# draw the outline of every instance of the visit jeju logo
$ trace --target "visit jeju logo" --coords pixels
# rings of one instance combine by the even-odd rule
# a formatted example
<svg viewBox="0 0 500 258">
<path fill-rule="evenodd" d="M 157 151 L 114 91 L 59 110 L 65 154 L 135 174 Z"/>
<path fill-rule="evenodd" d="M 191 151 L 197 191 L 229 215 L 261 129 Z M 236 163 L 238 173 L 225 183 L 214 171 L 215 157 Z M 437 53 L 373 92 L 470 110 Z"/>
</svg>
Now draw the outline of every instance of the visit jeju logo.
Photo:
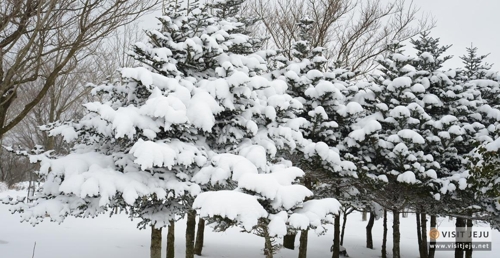
<svg viewBox="0 0 500 258">
<path fill-rule="evenodd" d="M 439 230 L 435 228 L 432 228 L 429 232 L 430 241 L 431 240 L 435 240 L 439 238 L 440 234 Z"/>
</svg>

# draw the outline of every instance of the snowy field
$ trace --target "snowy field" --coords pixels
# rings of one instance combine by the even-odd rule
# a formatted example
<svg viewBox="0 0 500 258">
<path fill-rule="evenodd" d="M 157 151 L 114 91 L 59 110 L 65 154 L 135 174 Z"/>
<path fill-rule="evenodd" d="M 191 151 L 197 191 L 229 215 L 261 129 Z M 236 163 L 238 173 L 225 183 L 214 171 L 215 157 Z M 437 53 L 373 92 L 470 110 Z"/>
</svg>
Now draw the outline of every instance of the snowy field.
<svg viewBox="0 0 500 258">
<path fill-rule="evenodd" d="M 35 227 L 25 223 L 20 223 L 18 214 L 10 214 L 8 206 L 0 204 L 0 258 L 27 258 L 32 257 L 34 244 L 36 241 L 35 258 L 107 258 L 111 257 L 130 258 L 149 258 L 149 230 L 138 230 L 135 222 L 122 215 L 112 216 L 101 216 L 95 219 L 79 219 L 69 217 L 64 223 L 60 225 L 46 221 Z M 210 258 L 224 257 L 229 258 L 244 258 L 263 257 L 262 250 L 264 243 L 264 239 L 248 233 L 241 233 L 235 228 L 223 233 L 216 233 L 206 230 L 203 257 Z M 365 230 L 366 222 L 361 221 L 361 213 L 352 213 L 348 219 L 344 245 L 352 258 L 365 258 L 380 257 L 380 248 L 382 236 L 382 220 L 376 221 L 373 231 L 375 250 L 365 249 Z M 415 223 L 415 217 L 410 214 L 408 218 L 401 218 L 401 242 L 402 257 L 418 257 Z M 316 258 L 331 257 L 329 250 L 332 242 L 333 230 L 331 226 L 326 235 L 318 236 L 312 231 L 309 236 L 308 257 Z M 482 258 L 500 257 L 500 232 L 493 231 L 492 252 L 475 252 L 473 257 Z M 176 257 L 184 257 L 184 238 L 185 224 L 183 220 L 176 224 Z M 296 257 L 298 250 L 290 250 L 282 249 L 275 257 L 283 258 L 288 257 Z M 454 222 L 444 218 L 438 218 L 438 225 L 443 226 L 453 226 Z M 0 198 L 10 195 L 25 194 L 21 192 L 8 190 L 0 193 Z M 453 252 L 436 252 L 436 258 L 453 257 Z M 392 250 L 391 227 L 389 216 L 388 251 Z M 298 236 L 295 243 L 298 248 Z M 166 229 L 163 237 L 166 239 Z"/>
</svg>

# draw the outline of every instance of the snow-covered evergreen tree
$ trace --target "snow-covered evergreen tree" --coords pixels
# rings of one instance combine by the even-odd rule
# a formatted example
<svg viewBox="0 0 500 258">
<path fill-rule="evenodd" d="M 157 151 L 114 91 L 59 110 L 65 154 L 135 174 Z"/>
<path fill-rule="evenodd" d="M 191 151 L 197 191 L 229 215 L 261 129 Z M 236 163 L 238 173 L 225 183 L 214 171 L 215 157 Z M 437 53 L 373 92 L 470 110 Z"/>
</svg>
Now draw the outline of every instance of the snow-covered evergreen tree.
<svg viewBox="0 0 500 258">
<path fill-rule="evenodd" d="M 471 47 L 466 47 L 466 54 L 460 57 L 464 65 L 464 67 L 457 77 L 460 81 L 465 82 L 467 87 L 473 87 L 480 91 L 482 99 L 491 107 L 498 107 L 500 104 L 500 90 L 498 73 L 491 70 L 492 64 L 486 63 L 485 58 L 490 54 L 484 55 L 478 55 L 478 48 L 471 45 Z"/>
<path fill-rule="evenodd" d="M 281 69 L 273 72 L 273 76 L 286 82 L 288 86 L 287 93 L 302 103 L 303 107 L 294 119 L 288 119 L 288 124 L 301 131 L 305 139 L 304 143 L 294 152 L 287 156 L 298 166 L 306 172 L 302 183 L 315 193 L 316 198 L 335 197 L 342 203 L 342 199 L 351 187 L 348 182 L 350 177 L 356 177 L 356 168 L 351 161 L 350 147 L 346 142 L 346 138 L 351 130 L 358 114 L 365 110 L 356 102 L 352 101 L 352 97 L 356 94 L 358 86 L 350 80 L 356 75 L 347 69 L 334 68 L 323 55 L 324 49 L 319 47 L 311 50 L 309 39 L 313 21 L 308 18 L 304 18 L 298 22 L 301 39 L 295 42 L 291 51 L 292 59 L 278 58 L 281 63 Z M 334 249 L 338 256 L 339 244 L 339 216 L 336 216 L 336 244 Z M 305 257 L 305 252 L 307 245 L 306 238 L 300 241 L 299 257 Z M 307 235 L 307 231 L 302 229 L 301 235 Z M 292 235 L 296 229 L 290 228 Z"/>
<path fill-rule="evenodd" d="M 500 139 L 499 141 L 498 135 L 495 140 L 491 142 L 483 144 L 475 149 L 475 154 L 471 159 L 470 177 L 468 181 L 471 184 L 471 188 L 474 189 L 474 198 L 478 201 L 476 202 L 481 208 L 481 212 L 479 216 L 484 218 L 494 228 L 500 230 L 500 174 L 498 170 L 500 163 L 500 155 L 498 154 Z"/>
<path fill-rule="evenodd" d="M 123 83 L 99 86 L 94 91 L 104 93 L 103 101 L 84 104 L 89 113 L 80 120 L 57 127 L 50 132 L 55 135 L 62 134 L 66 140 L 74 142 L 75 146 L 71 153 L 65 156 L 53 157 L 46 155 L 31 156 L 33 160 L 39 160 L 41 168 L 38 174 L 44 182 L 33 203 L 23 204 L 17 208 L 23 212 L 24 219 L 36 223 L 48 216 L 53 220 L 61 222 L 67 215 L 82 217 L 94 216 L 105 211 L 109 208 L 123 208 L 133 218 L 142 218 L 141 226 L 152 226 L 154 231 L 166 225 L 168 221 L 182 217 L 190 203 L 189 199 L 200 192 L 200 187 L 190 182 L 189 178 L 207 162 L 208 154 L 198 143 L 197 131 L 209 128 L 213 125 L 214 115 L 217 111 L 217 104 L 207 91 L 195 89 L 190 81 L 178 78 L 167 78 L 144 67 L 121 69 Z M 151 257 L 158 257 L 162 252 L 152 249 Z M 168 51 L 164 50 L 157 53 L 168 55 Z M 199 114 L 204 114 L 203 119 L 198 118 Z"/>
<path fill-rule="evenodd" d="M 442 68 L 443 64 L 448 60 L 453 57 L 449 55 L 445 56 L 442 55 L 451 47 L 451 45 L 441 46 L 439 38 L 434 38 L 430 36 L 430 31 L 426 31 L 421 33 L 418 39 L 411 39 L 410 41 L 412 44 L 414 49 L 417 50 L 417 59 L 414 60 L 413 65 L 417 71 L 426 71 L 430 73 L 435 72 Z"/>
<path fill-rule="evenodd" d="M 425 87 L 416 81 L 419 72 L 412 65 L 414 59 L 403 54 L 401 44 L 392 44 L 388 46 L 391 51 L 387 57 L 379 60 L 381 75 L 375 78 L 376 83 L 372 84 L 370 89 L 374 96 L 366 102 L 367 109 L 371 109 L 374 113 L 359 121 L 363 123 L 379 123 L 376 133 L 366 138 L 362 133 L 358 136 L 356 131 L 351 133 L 351 137 L 359 142 L 360 147 L 357 155 L 359 160 L 359 166 L 363 172 L 361 178 L 365 186 L 369 187 L 374 200 L 387 209 L 392 210 L 394 216 L 393 227 L 393 256 L 398 258 L 400 254 L 399 245 L 400 238 L 399 225 L 399 214 L 405 206 L 409 205 L 412 200 L 418 192 L 425 192 L 421 190 L 432 181 L 434 172 L 438 167 L 432 156 L 425 152 L 424 124 L 431 119 L 424 108 L 424 104 L 435 104 L 438 100 L 436 96 L 429 94 L 425 94 Z"/>
<path fill-rule="evenodd" d="M 492 64 L 489 64 L 483 61 L 490 54 L 482 55 L 478 55 L 478 48 L 472 45 L 466 48 L 466 54 L 460 57 L 464 65 L 464 76 L 469 80 L 484 79 L 493 75 L 491 70 Z"/>
<path fill-rule="evenodd" d="M 498 216 L 500 208 L 498 201 L 498 193 L 495 186 L 497 181 L 497 172 L 495 168 L 498 157 L 496 153 L 498 144 L 498 122 L 500 118 L 500 90 L 498 73 L 491 70 L 492 65 L 485 62 L 484 59 L 489 55 L 479 55 L 477 47 L 466 48 L 467 53 L 461 57 L 464 67 L 458 79 L 463 82 L 464 88 L 468 88 L 470 92 L 474 92 L 474 101 L 476 114 L 470 117 L 474 118 L 471 122 L 475 127 L 476 130 L 472 144 L 467 145 L 465 149 L 469 150 L 468 157 L 468 161 L 466 173 L 468 173 L 467 182 L 467 189 L 460 191 L 458 197 L 463 207 L 457 212 L 471 216 L 482 217 L 494 227 L 498 229 L 500 223 Z M 466 226 L 473 226 L 471 223 Z M 472 146 L 477 148 L 472 150 Z"/>
<path fill-rule="evenodd" d="M 278 120 L 287 115 L 288 109 L 300 108 L 301 104 L 285 94 L 286 85 L 279 81 L 269 80 L 259 75 L 267 70 L 265 51 L 255 52 L 259 41 L 244 34 L 246 24 L 224 13 L 233 10 L 225 7 L 225 1 L 220 1 L 211 6 L 192 3 L 186 7 L 172 5 L 166 11 L 166 16 L 159 17 L 163 29 L 147 31 L 148 42 L 135 44 L 130 54 L 142 63 L 142 67 L 120 69 L 122 81 L 99 86 L 92 91 L 96 94 L 102 94 L 102 101 L 85 104 L 88 114 L 78 121 L 68 122 L 51 130 L 51 134 L 64 136 L 66 140 L 76 143 L 74 150 L 67 156 L 53 157 L 48 153 L 31 157 L 42 165 L 39 173 L 45 182 L 32 204 L 19 204 L 17 209 L 23 212 L 24 219 L 36 223 L 48 216 L 60 222 L 68 215 L 87 217 L 105 212 L 109 209 L 122 208 L 133 218 L 142 218 L 141 227 L 152 226 L 154 236 L 171 221 L 179 219 L 187 213 L 194 219 L 191 207 L 195 196 L 200 193 L 206 182 L 222 185 L 232 180 L 237 181 L 245 171 L 268 173 L 267 159 L 275 156 L 278 148 L 292 148 L 301 137 L 300 133 L 280 124 Z M 193 257 L 194 227 L 187 231 L 186 257 Z M 204 181 L 202 173 L 213 168 L 212 180 Z M 152 257 L 158 257 L 160 246 L 156 244 L 151 253 Z M 241 169 L 243 165 L 255 164 L 258 170 Z M 217 174 L 226 168 L 230 165 L 229 174 Z M 236 161 L 241 161 L 240 166 L 233 166 Z M 229 1 L 229 6 L 237 2 Z"/>
<path fill-rule="evenodd" d="M 287 226 L 299 229 L 316 228 L 321 231 L 322 225 L 331 215 L 339 212 L 340 205 L 337 200 L 330 198 L 305 201 L 307 197 L 311 197 L 313 193 L 304 186 L 294 183 L 298 177 L 303 176 L 304 172 L 298 168 L 290 166 L 290 161 L 268 167 L 270 173 L 247 173 L 240 176 L 238 180 L 238 189 L 231 191 L 224 190 L 203 192 L 196 199 L 194 205 L 199 211 L 201 216 L 215 219 L 220 230 L 223 230 L 229 226 L 238 225 L 242 226 L 244 230 L 264 237 L 265 241 L 264 254 L 268 257 L 272 257 L 278 246 L 274 240 L 277 236 L 281 237 L 287 234 Z"/>
<path fill-rule="evenodd" d="M 248 138 L 240 147 L 240 155 L 252 154 L 255 158 L 259 157 L 255 154 L 265 150 L 262 146 L 248 145 L 254 142 L 265 147 L 269 140 L 273 141 L 277 148 L 271 153 L 271 158 L 273 157 L 278 160 L 283 158 L 290 159 L 294 162 L 305 162 L 302 159 L 298 160 L 294 159 L 297 153 L 291 150 L 290 147 L 297 147 L 300 156 L 307 152 L 310 161 L 321 154 L 324 160 L 323 163 L 324 168 L 328 167 L 334 167 L 338 170 L 342 169 L 341 161 L 339 156 L 335 149 L 330 149 L 325 142 L 319 142 L 309 141 L 310 136 L 308 131 L 303 129 L 305 124 L 310 123 L 300 115 L 296 118 L 297 108 L 302 108 L 301 113 L 304 109 L 312 116 L 320 120 L 325 113 L 320 111 L 321 107 L 315 109 L 319 112 L 317 116 L 308 111 L 315 112 L 310 108 L 311 102 L 303 102 L 296 94 L 304 95 L 311 82 L 317 83 L 324 82 L 318 89 L 328 92 L 329 96 L 333 96 L 333 91 L 337 91 L 331 82 L 327 82 L 319 77 L 323 77 L 322 72 L 315 70 L 327 61 L 320 56 L 321 50 L 319 49 L 314 51 L 316 56 L 314 59 L 314 64 L 305 64 L 306 67 L 300 68 L 302 64 L 285 62 L 279 56 L 271 58 L 274 64 L 273 68 L 287 66 L 292 70 L 278 71 L 270 70 L 266 78 L 273 81 L 272 86 L 262 92 L 269 95 L 268 103 L 273 106 L 266 108 L 264 119 L 254 117 L 254 121 L 259 125 L 259 134 L 252 138 Z M 272 245 L 270 241 L 274 236 L 283 236 L 282 232 L 277 233 L 273 228 L 277 222 L 273 222 L 273 218 L 279 214 L 282 219 L 280 226 L 294 230 L 304 230 L 310 228 L 321 228 L 321 220 L 326 219 L 325 216 L 338 211 L 333 208 L 328 212 L 315 219 L 309 218 L 302 219 L 300 223 L 294 222 L 292 218 L 299 217 L 300 212 L 305 213 L 300 206 L 312 193 L 303 186 L 290 186 L 308 192 L 308 195 L 297 195 L 293 206 L 273 207 L 266 204 L 270 201 L 276 201 L 274 196 L 269 196 L 262 190 L 257 191 L 253 189 L 241 181 L 243 179 L 235 179 L 239 182 L 236 191 L 242 191 L 248 194 L 253 194 L 257 196 L 260 203 L 269 215 L 260 219 L 258 225 L 251 228 L 266 238 L 266 244 L 265 251 L 267 255 L 272 255 Z M 272 173 L 255 175 L 255 177 L 270 178 L 276 174 L 273 167 L 268 165 L 263 162 L 256 163 L 257 167 L 261 173 Z M 295 99 L 290 99 L 291 103 L 297 103 L 291 106 L 274 105 L 275 101 L 282 101 L 277 98 L 277 93 L 285 93 L 289 93 L 284 95 L 296 97 Z M 307 42 L 302 41 L 297 43 L 294 53 L 298 58 L 307 48 Z M 296 67 L 295 77 L 303 76 L 305 86 L 288 80 L 287 76 L 291 76 Z M 210 176 L 210 181 L 214 181 L 215 170 L 206 168 L 199 173 L 201 179 L 203 172 Z M 287 179 L 292 181 L 283 181 L 284 186 L 277 185 L 272 187 L 280 189 L 276 187 L 288 187 L 294 179 L 303 176 L 301 174 L 289 179 Z M 216 216 L 222 226 L 235 224 L 226 222 L 221 218 L 225 216 Z M 201 195 L 196 199 L 201 201 L 202 196 L 221 194 L 230 194 L 233 192 L 221 193 L 209 193 Z M 308 207 L 315 203 L 320 203 L 324 201 L 308 201 L 303 204 Z M 200 206 L 200 212 L 210 214 L 209 210 Z M 283 137 L 286 130 L 292 137 L 288 139 Z M 299 93 L 293 91 L 298 87 L 302 87 L 303 92 Z M 327 199 L 331 204 L 335 207 L 334 199 Z M 352 164 L 344 163 L 343 165 L 352 169 Z M 318 120 L 316 125 L 321 126 L 322 122 Z M 217 211 L 214 215 L 220 215 L 221 211 Z M 246 151 L 249 146 L 253 150 Z M 331 122 L 328 126 L 332 126 L 335 124 Z M 319 131 L 326 131 L 322 128 L 317 130 Z M 305 140 L 301 137 L 305 134 Z M 309 79 L 305 74 L 311 76 Z M 291 110 L 288 106 L 295 108 Z M 260 129 L 263 124 L 265 128 Z M 258 75 L 252 78 L 257 79 Z M 326 126 L 327 122 L 322 124 Z M 319 135 L 318 131 L 314 133 Z M 288 145 L 288 148 L 282 149 Z M 270 191 L 268 188 L 264 191 Z M 292 199 L 296 197 L 287 197 Z M 282 85 L 281 89 L 278 85 Z M 208 178 L 204 179 L 208 182 Z"/>
<path fill-rule="evenodd" d="M 431 174 L 431 180 L 424 192 L 417 197 L 413 203 L 417 216 L 421 216 L 418 230 L 420 255 L 427 256 L 429 251 L 426 246 L 427 238 L 426 219 L 427 213 L 431 213 L 431 228 L 437 227 L 435 216 L 450 213 L 458 214 L 463 213 L 464 204 L 470 197 L 467 193 L 465 181 L 467 177 L 467 156 L 472 149 L 477 131 L 481 129 L 481 125 L 478 121 L 477 107 L 479 95 L 472 87 L 468 87 L 459 80 L 461 70 L 451 70 L 444 72 L 440 70 L 444 62 L 452 57 L 443 55 L 450 46 L 439 46 L 439 39 L 430 37 L 429 33 L 423 33 L 418 40 L 411 40 L 417 52 L 417 57 L 412 64 L 418 69 L 416 81 L 423 85 L 425 90 L 425 98 L 436 100 L 431 102 L 425 101 L 421 104 L 431 118 L 423 126 L 424 131 L 423 135 L 426 141 L 424 150 L 432 156 L 437 168 Z M 458 197 L 463 201 L 457 201 Z"/>
<path fill-rule="evenodd" d="M 106 213 L 126 212 L 131 218 L 140 219 L 139 227 L 152 229 L 151 258 L 161 257 L 161 229 L 187 216 L 186 258 L 194 258 L 195 214 L 206 220 L 219 232 L 235 225 L 265 238 L 265 256 L 272 257 L 278 246 L 275 238 L 301 231 L 300 257 L 305 257 L 308 229 L 323 233 L 325 223 L 335 223 L 334 258 L 339 256 L 340 211 L 350 207 L 368 204 L 380 215 L 382 210 L 393 211 L 393 256 L 400 257 L 399 212 L 409 207 L 425 213 L 466 216 L 476 213 L 500 229 L 499 155 L 500 141 L 500 93 L 499 78 L 484 61 L 487 55 L 478 55 L 475 47 L 467 48 L 467 54 L 461 57 L 465 68 L 442 71 L 443 63 L 451 57 L 444 55 L 449 46 L 442 46 L 426 32 L 412 42 L 418 53 L 415 58 L 404 55 L 401 43 L 388 44 L 388 55 L 379 59 L 380 69 L 369 82 L 355 78 L 356 74 L 347 67 L 337 67 L 323 56 L 324 48 L 311 49 L 308 39 L 313 20 L 305 18 L 299 21 L 300 37 L 290 50 L 291 59 L 284 58 L 279 51 L 261 50 L 262 39 L 250 36 L 248 28 L 255 20 L 237 15 L 244 0 L 215 0 L 205 4 L 195 1 L 170 4 L 159 18 L 162 28 L 146 31 L 147 41 L 134 44 L 129 54 L 143 66 L 119 69 L 120 80 L 95 86 L 92 93 L 100 97 L 98 101 L 85 104 L 87 112 L 81 119 L 58 122 L 42 127 L 54 136 L 61 136 L 74 146 L 68 155 L 50 152 L 23 153 L 41 166 L 37 174 L 43 183 L 37 193 L 26 202 L 21 199 L 6 199 L 26 221 L 35 225 L 47 218 L 60 224 L 68 216 L 87 218 Z"/>
<path fill-rule="evenodd" d="M 453 70 L 445 72 L 440 70 L 443 63 L 451 56 L 442 56 L 449 46 L 439 47 L 439 39 L 431 38 L 426 32 L 417 40 L 412 41 L 417 52 L 417 58 L 413 61 L 414 66 L 419 68 L 415 81 L 419 83 L 422 88 L 423 98 L 421 104 L 431 119 L 422 124 L 426 141 L 425 151 L 433 156 L 433 160 L 438 164 L 438 168 L 433 175 L 434 179 L 441 179 L 455 177 L 466 169 L 466 156 L 472 149 L 473 142 L 477 130 L 483 128 L 478 124 L 472 125 L 481 117 L 477 114 L 478 92 L 469 87 L 465 87 L 454 80 L 457 73 Z M 433 184 L 434 198 L 440 201 L 440 195 L 447 192 L 448 183 L 440 184 L 438 180 Z"/>
</svg>

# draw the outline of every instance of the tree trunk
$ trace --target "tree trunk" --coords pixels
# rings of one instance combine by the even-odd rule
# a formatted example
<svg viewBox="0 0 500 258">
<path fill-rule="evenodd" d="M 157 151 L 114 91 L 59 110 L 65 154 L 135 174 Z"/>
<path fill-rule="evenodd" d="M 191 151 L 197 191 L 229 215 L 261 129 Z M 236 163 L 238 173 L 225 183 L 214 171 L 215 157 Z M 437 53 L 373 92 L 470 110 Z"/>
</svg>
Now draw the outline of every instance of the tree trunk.
<svg viewBox="0 0 500 258">
<path fill-rule="evenodd" d="M 175 256 L 175 222 L 174 220 L 170 220 L 169 223 L 167 235 L 167 253 L 166 257 L 169 258 L 174 258 Z"/>
<path fill-rule="evenodd" d="M 294 246 L 296 235 L 296 233 L 288 233 L 290 234 L 285 235 L 283 239 L 283 247 L 289 249 L 294 250 Z"/>
<path fill-rule="evenodd" d="M 153 258 L 161 258 L 161 251 L 162 233 L 162 228 L 161 228 L 158 229 L 153 226 L 155 225 L 151 225 L 151 238 L 150 253 L 150 257 Z"/>
<path fill-rule="evenodd" d="M 421 258 L 428 258 L 428 250 L 427 245 L 428 241 L 427 236 L 427 214 L 425 213 L 421 213 L 420 220 L 421 218 L 421 226 L 422 244 L 422 248 L 423 254 L 422 252 Z"/>
<path fill-rule="evenodd" d="M 350 212 L 350 211 L 345 210 L 347 211 L 345 213 L 344 211 L 343 218 L 342 227 L 340 241 L 340 246 L 343 246 L 344 240 L 345 230 L 347 218 Z"/>
<path fill-rule="evenodd" d="M 436 228 L 437 224 L 436 217 L 435 215 L 431 215 L 430 226 L 431 229 Z M 435 253 L 435 249 L 434 245 L 432 245 L 429 247 L 428 258 L 434 258 Z M 435 240 L 431 239 L 430 241 L 431 243 L 435 243 Z"/>
<path fill-rule="evenodd" d="M 367 221 L 367 213 L 368 213 L 366 209 L 364 209 L 362 213 L 362 221 Z"/>
<path fill-rule="evenodd" d="M 334 232 L 333 247 L 332 258 L 339 258 L 340 256 L 340 214 L 339 214 L 335 216 Z"/>
<path fill-rule="evenodd" d="M 299 241 L 300 241 L 299 249 L 299 253 L 298 258 L 306 258 L 307 256 L 308 235 L 308 230 L 302 230 L 301 233 Z"/>
<path fill-rule="evenodd" d="M 7 118 L 8 110 L 13 102 L 17 97 L 17 94 L 15 90 L 14 92 L 10 97 L 9 95 L 9 100 L 6 100 L 1 97 L 3 96 L 0 96 L 0 103 L 4 102 L 3 103 L 3 105 L 0 105 L 0 139 L 3 139 L 3 137 L 8 130 L 3 128 L 5 127 L 3 126 L 7 126 Z M 3 57 L 2 60 L 3 62 Z"/>
<path fill-rule="evenodd" d="M 472 239 L 468 239 L 469 248 L 466 249 L 465 253 L 465 257 L 468 258 L 472 258 L 472 256 L 473 250 L 471 244 L 472 246 Z M 466 222 L 467 230 L 467 234 L 470 235 L 472 231 L 473 223 L 472 219 L 467 219 Z M 472 215 L 470 212 L 469 216 L 472 217 Z"/>
<path fill-rule="evenodd" d="M 308 235 L 308 229 L 304 230 L 301 230 L 301 233 L 299 241 L 299 258 L 306 258 L 307 256 Z M 310 175 L 306 174 L 304 178 L 304 186 L 309 189 L 311 190 L 313 187 L 313 179 Z M 293 250 L 294 248 L 294 243 L 296 235 L 294 232 L 293 239 L 288 240 L 290 241 L 289 246 L 290 244 Z M 307 201 L 311 198 L 306 198 Z M 337 190 L 337 194 L 339 192 L 338 188 Z"/>
<path fill-rule="evenodd" d="M 384 209 L 383 227 L 383 236 L 381 252 L 381 257 L 383 258 L 387 258 L 387 231 L 388 233 L 387 224 L 387 211 L 388 210 Z"/>
<path fill-rule="evenodd" d="M 187 213 L 187 217 L 186 238 L 186 258 L 194 258 L 194 242 L 195 238 L 196 218 L 196 211 L 194 210 L 189 210 Z"/>
<path fill-rule="evenodd" d="M 455 249 L 455 258 L 464 258 L 464 252 L 463 248 L 461 248 L 458 244 Z M 465 219 L 456 217 L 456 227 L 458 232 L 458 228 L 461 227 L 461 228 L 465 227 L 466 223 L 465 224 Z M 456 244 L 460 243 L 457 238 Z"/>
<path fill-rule="evenodd" d="M 273 258 L 273 247 L 271 238 L 268 231 L 267 225 L 263 225 L 262 228 L 265 241 L 264 254 L 266 257 L 267 258 Z"/>
<path fill-rule="evenodd" d="M 27 199 L 25 200 L 29 203 L 31 203 L 33 199 L 35 192 L 35 186 L 34 173 L 35 172 L 31 171 L 29 173 L 29 185 L 27 195 Z"/>
<path fill-rule="evenodd" d="M 197 231 L 195 245 L 195 254 L 201 256 L 202 251 L 204 242 L 204 234 L 205 224 L 205 220 L 201 218 L 199 218 Z"/>
<path fill-rule="evenodd" d="M 417 238 L 419 250 L 419 257 L 422 258 L 423 258 L 423 246 L 422 239 L 421 222 L 421 216 L 420 212 L 417 211 L 415 214 L 416 219 L 417 233 Z"/>
<path fill-rule="evenodd" d="M 398 210 L 397 209 L 393 209 L 393 258 L 400 258 L 400 214 Z"/>
<path fill-rule="evenodd" d="M 375 218 L 375 214 L 374 212 L 370 212 L 370 215 L 368 223 L 366 227 L 366 247 L 372 249 L 374 248 L 373 245 L 372 229 L 373 229 Z"/>
</svg>

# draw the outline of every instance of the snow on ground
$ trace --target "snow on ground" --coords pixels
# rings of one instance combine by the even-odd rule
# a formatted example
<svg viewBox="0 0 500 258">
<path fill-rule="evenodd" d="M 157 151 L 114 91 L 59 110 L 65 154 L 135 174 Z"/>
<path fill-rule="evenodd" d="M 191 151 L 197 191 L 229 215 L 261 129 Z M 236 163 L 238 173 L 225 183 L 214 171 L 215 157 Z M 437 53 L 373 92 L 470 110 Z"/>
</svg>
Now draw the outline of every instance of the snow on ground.
<svg viewBox="0 0 500 258">
<path fill-rule="evenodd" d="M 115 257 L 126 258 L 149 257 L 149 230 L 137 230 L 135 221 L 131 221 L 124 215 L 110 216 L 101 216 L 95 219 L 81 219 L 69 217 L 63 224 L 58 224 L 46 221 L 35 227 L 25 223 L 20 223 L 18 214 L 10 214 L 8 206 L 0 204 L 0 258 L 11 258 L 32 257 L 33 245 L 36 241 L 35 258 L 102 258 Z M 264 243 L 263 238 L 247 233 L 240 233 L 238 228 L 234 228 L 222 233 L 216 233 L 206 230 L 203 258 L 245 258 L 264 257 L 262 250 Z M 366 222 L 361 221 L 361 213 L 353 213 L 348 218 L 344 244 L 350 257 L 357 258 L 371 258 L 380 257 L 380 248 L 382 236 L 382 220 L 376 221 L 373 231 L 375 250 L 365 249 L 365 230 Z M 410 214 L 408 218 L 401 218 L 401 249 L 402 257 L 418 258 L 415 223 L 415 217 Z M 329 251 L 333 237 L 333 227 L 328 227 L 328 231 L 325 235 L 317 237 L 313 230 L 309 234 L 308 257 L 313 258 L 332 257 Z M 500 257 L 500 232 L 493 231 L 492 252 L 475 252 L 473 257 L 478 258 Z M 184 239 L 185 225 L 184 221 L 179 221 L 176 225 L 176 257 L 184 257 Z M 282 249 L 275 257 L 280 258 L 297 257 L 298 248 L 291 250 Z M 390 255 L 392 247 L 392 226 L 390 222 L 392 219 L 389 214 L 388 250 Z M 450 221 L 446 218 L 438 218 L 438 225 L 443 226 L 453 226 L 455 221 Z M 453 252 L 442 251 L 436 253 L 436 258 L 453 258 Z M 8 190 L 0 193 L 0 199 L 8 195 L 26 194 L 20 191 Z M 166 229 L 163 234 L 166 240 Z M 296 243 L 297 248 L 299 236 Z"/>
</svg>

